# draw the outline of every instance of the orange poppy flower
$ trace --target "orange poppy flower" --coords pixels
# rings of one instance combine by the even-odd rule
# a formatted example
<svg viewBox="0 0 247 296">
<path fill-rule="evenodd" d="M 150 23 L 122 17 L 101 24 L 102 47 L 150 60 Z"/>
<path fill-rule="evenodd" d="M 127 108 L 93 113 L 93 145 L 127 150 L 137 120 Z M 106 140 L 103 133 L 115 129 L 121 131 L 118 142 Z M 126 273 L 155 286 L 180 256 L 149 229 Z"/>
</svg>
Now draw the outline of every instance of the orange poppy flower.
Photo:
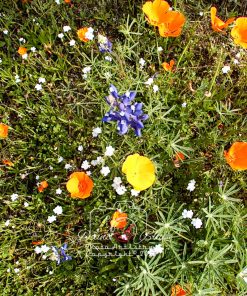
<svg viewBox="0 0 247 296">
<path fill-rule="evenodd" d="M 125 213 L 123 213 L 118 210 L 115 212 L 114 213 L 112 217 L 112 220 L 110 222 L 111 227 L 122 229 L 127 225 L 127 214 Z"/>
<path fill-rule="evenodd" d="M 166 14 L 165 20 L 159 26 L 159 32 L 162 37 L 177 37 L 181 34 L 182 28 L 185 23 L 185 17 L 182 13 L 175 11 L 168 11 Z"/>
<path fill-rule="evenodd" d="M 18 52 L 20 55 L 23 55 L 27 53 L 27 48 L 23 47 L 19 47 Z"/>
<path fill-rule="evenodd" d="M 231 167 L 232 169 L 237 170 L 246 170 L 247 168 L 247 142 L 234 142 L 228 151 L 224 151 L 224 155 L 227 162 Z"/>
<path fill-rule="evenodd" d="M 231 35 L 234 39 L 235 44 L 238 44 L 244 48 L 247 49 L 247 17 L 241 17 L 236 20 L 236 24 L 233 28 L 231 32 Z"/>
<path fill-rule="evenodd" d="M 14 166 L 14 163 L 9 160 L 5 159 L 1 161 L 3 162 L 2 163 L 5 165 L 10 166 Z"/>
<path fill-rule="evenodd" d="M 172 291 L 171 296 L 182 296 L 186 295 L 186 291 L 184 291 L 180 285 L 176 285 L 172 287 Z"/>
<path fill-rule="evenodd" d="M 47 181 L 43 181 L 39 184 L 38 189 L 39 192 L 43 192 L 45 188 L 46 189 L 48 186 L 48 182 Z"/>
<path fill-rule="evenodd" d="M 71 4 L 71 0 L 64 0 L 64 2 L 69 4 L 70 2 Z"/>
<path fill-rule="evenodd" d="M 164 21 L 166 14 L 168 11 L 170 7 L 170 6 L 166 1 L 162 0 L 155 0 L 154 2 L 148 1 L 144 4 L 142 8 L 143 12 L 147 15 L 147 19 L 151 25 L 157 26 Z"/>
<path fill-rule="evenodd" d="M 216 16 L 217 11 L 216 7 L 211 7 L 211 19 L 212 29 L 217 32 L 219 32 L 223 31 L 223 29 L 227 28 L 229 24 L 230 24 L 235 21 L 233 20 L 236 18 L 231 18 L 229 19 L 225 22 L 220 19 Z"/>
<path fill-rule="evenodd" d="M 79 29 L 77 32 L 78 37 L 81 41 L 86 42 L 90 41 L 91 40 L 85 37 L 85 36 L 88 31 L 88 28 L 86 27 Z"/>
<path fill-rule="evenodd" d="M 70 175 L 69 180 L 66 185 L 68 191 L 71 193 L 71 197 L 74 198 L 79 198 L 84 199 L 90 196 L 92 190 L 94 185 L 92 180 L 88 175 L 83 172 L 75 172 Z"/>
<path fill-rule="evenodd" d="M 163 67 L 165 71 L 170 71 L 171 72 L 173 67 L 175 63 L 175 62 L 176 61 L 172 60 L 168 63 L 166 62 L 162 63 L 162 67 Z"/>
<path fill-rule="evenodd" d="M 10 128 L 6 125 L 2 123 L 0 123 L 0 138 L 6 138 L 8 135 L 8 128 Z"/>
</svg>

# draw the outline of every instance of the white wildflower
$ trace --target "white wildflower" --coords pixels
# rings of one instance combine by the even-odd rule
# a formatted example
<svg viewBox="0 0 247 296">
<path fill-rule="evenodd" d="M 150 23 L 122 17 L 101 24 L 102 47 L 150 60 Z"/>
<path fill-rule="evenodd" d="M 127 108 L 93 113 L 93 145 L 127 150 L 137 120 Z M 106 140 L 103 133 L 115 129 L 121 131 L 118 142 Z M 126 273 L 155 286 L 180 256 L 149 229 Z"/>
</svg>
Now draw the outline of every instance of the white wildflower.
<svg viewBox="0 0 247 296">
<path fill-rule="evenodd" d="M 106 149 L 104 156 L 105 154 L 105 156 L 109 156 L 109 157 L 113 155 L 115 150 L 116 149 L 111 146 L 107 146 Z"/>
<path fill-rule="evenodd" d="M 188 183 L 187 190 L 192 191 L 190 192 L 194 191 L 196 182 L 194 179 L 192 180 Z"/>
<path fill-rule="evenodd" d="M 134 190 L 136 189 L 131 189 L 131 195 L 137 197 L 139 195 L 140 191 Z"/>
<path fill-rule="evenodd" d="M 62 191 L 59 187 L 57 190 L 56 188 L 56 194 L 59 195 L 63 192 Z"/>
<path fill-rule="evenodd" d="M 197 229 L 201 228 L 202 224 L 202 220 L 199 218 L 194 218 L 193 220 L 192 218 L 191 224 Z"/>
<path fill-rule="evenodd" d="M 50 223 L 54 222 L 55 220 L 56 222 L 56 216 L 52 215 L 53 216 L 48 216 L 47 222 L 48 221 Z"/>
<path fill-rule="evenodd" d="M 36 90 L 38 91 L 42 90 L 42 85 L 40 84 L 36 84 L 35 87 Z"/>
<path fill-rule="evenodd" d="M 222 68 L 222 72 L 225 74 L 229 72 L 230 70 L 230 66 L 225 66 Z"/>
<path fill-rule="evenodd" d="M 110 170 L 108 166 L 106 166 L 102 167 L 102 169 L 100 171 L 100 172 L 103 176 L 107 176 L 110 172 Z"/>
<path fill-rule="evenodd" d="M 154 93 L 158 92 L 159 88 L 157 85 L 153 85 L 153 89 Z"/>
<path fill-rule="evenodd" d="M 98 135 L 102 133 L 102 129 L 99 127 L 97 127 L 93 129 L 92 134 L 93 137 L 98 137 Z"/>
<path fill-rule="evenodd" d="M 73 38 L 72 40 L 70 40 L 69 44 L 71 45 L 69 46 L 74 46 L 76 42 L 75 41 Z"/>
<path fill-rule="evenodd" d="M 81 168 L 85 170 L 89 169 L 91 166 L 87 160 L 84 160 L 82 163 Z"/>
<path fill-rule="evenodd" d="M 39 83 L 45 83 L 46 81 L 46 79 L 42 77 L 41 76 L 38 80 Z"/>
<path fill-rule="evenodd" d="M 147 253 L 148 253 L 149 257 L 153 257 L 159 254 L 163 253 L 164 249 L 160 244 L 159 244 L 155 246 L 150 248 Z"/>
<path fill-rule="evenodd" d="M 63 211 L 63 210 L 61 206 L 56 206 L 53 210 L 53 212 L 57 215 L 61 215 Z"/>
<path fill-rule="evenodd" d="M 19 195 L 15 193 L 14 192 L 11 196 L 11 200 L 14 201 L 16 201 L 18 199 Z"/>
<path fill-rule="evenodd" d="M 182 217 L 185 218 L 187 218 L 192 219 L 193 215 L 193 211 L 191 210 L 184 209 L 182 213 Z"/>
<path fill-rule="evenodd" d="M 148 79 L 144 84 L 148 86 L 152 85 L 154 81 L 154 79 L 152 77 Z"/>
<path fill-rule="evenodd" d="M 69 26 L 63 26 L 63 31 L 66 32 L 70 31 L 71 29 L 71 27 Z"/>
</svg>

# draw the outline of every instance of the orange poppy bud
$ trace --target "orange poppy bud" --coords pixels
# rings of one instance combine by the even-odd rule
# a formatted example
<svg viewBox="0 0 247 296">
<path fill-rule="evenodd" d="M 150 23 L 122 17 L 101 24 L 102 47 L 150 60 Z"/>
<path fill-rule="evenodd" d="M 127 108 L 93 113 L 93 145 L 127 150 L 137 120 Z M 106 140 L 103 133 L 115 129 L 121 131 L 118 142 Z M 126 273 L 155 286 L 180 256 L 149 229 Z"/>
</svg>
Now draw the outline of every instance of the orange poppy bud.
<svg viewBox="0 0 247 296">
<path fill-rule="evenodd" d="M 1 161 L 3 162 L 2 163 L 5 165 L 10 166 L 14 166 L 14 163 L 9 160 L 5 159 Z"/>
<path fill-rule="evenodd" d="M 69 4 L 70 2 L 71 4 L 71 0 L 64 0 L 64 2 Z"/>
<path fill-rule="evenodd" d="M 8 128 L 10 128 L 6 125 L 2 123 L 0 123 L 0 138 L 6 138 L 8 135 Z"/>
<path fill-rule="evenodd" d="M 48 182 L 47 181 L 43 181 L 39 184 L 38 189 L 39 192 L 43 192 L 45 188 L 46 189 L 48 186 Z"/>
<path fill-rule="evenodd" d="M 186 295 L 186 291 L 184 291 L 180 285 L 176 285 L 172 287 L 172 291 L 171 296 L 184 296 Z"/>
<path fill-rule="evenodd" d="M 162 67 L 163 67 L 165 71 L 170 71 L 171 72 L 173 67 L 175 63 L 175 62 L 176 61 L 172 60 L 168 63 L 166 62 L 162 63 Z"/>
<path fill-rule="evenodd" d="M 175 155 L 175 160 L 180 161 L 178 160 L 183 161 L 185 159 L 185 155 L 183 153 L 179 152 L 178 151 Z"/>
<path fill-rule="evenodd" d="M 181 34 L 182 28 L 185 23 L 185 16 L 181 13 L 177 11 L 168 11 L 166 14 L 166 15 L 165 19 L 163 23 L 159 24 L 159 32 L 162 37 L 177 37 Z"/>
<path fill-rule="evenodd" d="M 233 20 L 236 18 L 231 18 L 229 19 L 225 22 L 220 19 L 216 16 L 217 10 L 215 7 L 211 7 L 211 21 L 212 29 L 217 32 L 222 32 L 223 30 L 223 29 L 227 28 L 229 24 L 230 24 L 235 21 Z"/>
<path fill-rule="evenodd" d="M 233 28 L 231 32 L 231 35 L 234 39 L 234 43 L 237 44 L 238 44 L 244 48 L 247 49 L 247 17 L 241 17 L 236 20 L 236 24 Z"/>
<path fill-rule="evenodd" d="M 125 213 L 123 213 L 118 210 L 115 212 L 114 213 L 112 217 L 112 220 L 110 222 L 111 227 L 122 229 L 123 228 L 127 225 L 127 214 Z"/>
<path fill-rule="evenodd" d="M 163 22 L 170 7 L 170 6 L 166 1 L 162 0 L 155 0 L 154 2 L 148 1 L 144 4 L 142 8 L 143 12 L 147 15 L 147 19 L 151 25 L 157 26 L 161 23 Z"/>
<path fill-rule="evenodd" d="M 88 175 L 83 172 L 75 172 L 70 175 L 69 180 L 66 185 L 68 191 L 71 193 L 71 197 L 74 198 L 79 198 L 84 199 L 90 196 L 92 190 L 94 185 L 92 180 Z"/>
<path fill-rule="evenodd" d="M 32 245 L 40 245 L 44 243 L 44 240 L 40 241 L 36 241 L 32 242 Z"/>
<path fill-rule="evenodd" d="M 20 55 L 23 55 L 27 53 L 27 48 L 23 47 L 19 47 L 18 52 Z"/>
<path fill-rule="evenodd" d="M 228 164 L 230 165 L 232 169 L 237 170 L 246 170 L 247 168 L 247 142 L 234 142 L 228 151 L 224 151 L 224 156 Z"/>
</svg>

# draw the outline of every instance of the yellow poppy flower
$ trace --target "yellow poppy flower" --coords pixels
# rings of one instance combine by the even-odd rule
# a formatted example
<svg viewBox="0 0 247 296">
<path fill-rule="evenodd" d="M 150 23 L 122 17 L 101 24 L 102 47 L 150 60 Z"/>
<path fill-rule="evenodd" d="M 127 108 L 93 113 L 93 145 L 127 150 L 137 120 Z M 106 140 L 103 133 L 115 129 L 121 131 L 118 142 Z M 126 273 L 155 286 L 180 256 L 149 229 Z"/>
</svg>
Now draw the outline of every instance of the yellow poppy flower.
<svg viewBox="0 0 247 296">
<path fill-rule="evenodd" d="M 135 190 L 140 191 L 144 190 L 150 187 L 154 183 L 155 179 L 155 169 L 154 165 L 151 160 L 146 157 L 142 156 L 141 156 L 137 153 L 128 156 L 123 164 L 122 168 L 122 172 L 126 175 L 127 181 L 133 186 Z"/>
</svg>

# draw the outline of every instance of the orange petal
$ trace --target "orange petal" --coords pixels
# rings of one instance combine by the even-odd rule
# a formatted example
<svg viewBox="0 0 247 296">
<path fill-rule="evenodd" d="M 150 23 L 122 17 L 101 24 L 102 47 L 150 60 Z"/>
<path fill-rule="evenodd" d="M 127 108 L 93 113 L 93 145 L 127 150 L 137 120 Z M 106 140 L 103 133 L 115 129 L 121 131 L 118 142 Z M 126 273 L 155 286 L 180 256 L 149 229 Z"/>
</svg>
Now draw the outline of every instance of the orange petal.
<svg viewBox="0 0 247 296">
<path fill-rule="evenodd" d="M 246 170 L 247 168 L 247 142 L 235 142 L 230 148 L 228 151 L 224 151 L 224 155 L 227 162 L 231 167 L 232 169 L 237 170 Z"/>
</svg>

